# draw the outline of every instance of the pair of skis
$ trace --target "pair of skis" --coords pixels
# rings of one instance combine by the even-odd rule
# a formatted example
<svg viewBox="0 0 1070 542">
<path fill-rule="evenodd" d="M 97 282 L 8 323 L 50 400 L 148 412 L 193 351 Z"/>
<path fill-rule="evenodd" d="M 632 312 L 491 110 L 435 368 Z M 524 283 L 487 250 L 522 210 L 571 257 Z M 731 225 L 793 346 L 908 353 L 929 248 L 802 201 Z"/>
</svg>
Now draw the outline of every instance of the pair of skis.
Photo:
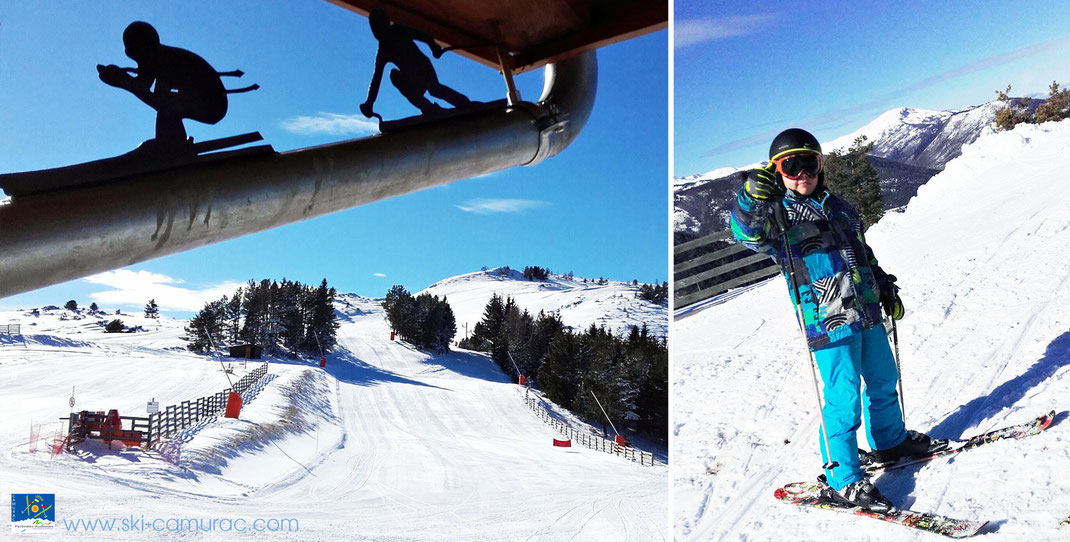
<svg viewBox="0 0 1070 542">
<path fill-rule="evenodd" d="M 821 481 L 792 483 L 777 489 L 774 494 L 777 499 L 790 504 L 845 512 L 899 524 L 907 527 L 955 538 L 965 538 L 978 533 L 988 522 L 961 520 L 939 515 L 906 510 L 896 510 L 886 513 L 874 512 L 858 507 L 850 507 L 822 498 L 822 490 L 828 487 Z M 1053 410 L 1029 422 L 1010 426 L 974 436 L 964 441 L 952 442 L 949 446 L 924 457 L 906 459 L 886 464 L 871 463 L 863 467 L 867 475 L 923 463 L 942 456 L 952 455 L 1005 439 L 1017 439 L 1038 434 L 1048 428 L 1054 419 L 1055 411 Z"/>
</svg>

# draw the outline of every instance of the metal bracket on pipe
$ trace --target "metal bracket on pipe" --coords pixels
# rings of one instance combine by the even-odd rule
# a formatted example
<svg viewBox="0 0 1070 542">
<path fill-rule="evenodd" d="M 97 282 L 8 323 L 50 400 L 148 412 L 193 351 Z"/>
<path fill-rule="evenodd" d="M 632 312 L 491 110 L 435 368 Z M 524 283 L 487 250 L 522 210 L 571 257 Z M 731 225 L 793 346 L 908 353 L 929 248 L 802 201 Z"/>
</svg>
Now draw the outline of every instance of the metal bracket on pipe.
<svg viewBox="0 0 1070 542">
<path fill-rule="evenodd" d="M 500 45 L 496 48 L 499 61 L 500 70 L 505 80 L 507 91 L 507 101 L 510 106 L 514 106 L 521 102 L 521 98 L 514 81 L 512 70 L 512 58 Z"/>
</svg>

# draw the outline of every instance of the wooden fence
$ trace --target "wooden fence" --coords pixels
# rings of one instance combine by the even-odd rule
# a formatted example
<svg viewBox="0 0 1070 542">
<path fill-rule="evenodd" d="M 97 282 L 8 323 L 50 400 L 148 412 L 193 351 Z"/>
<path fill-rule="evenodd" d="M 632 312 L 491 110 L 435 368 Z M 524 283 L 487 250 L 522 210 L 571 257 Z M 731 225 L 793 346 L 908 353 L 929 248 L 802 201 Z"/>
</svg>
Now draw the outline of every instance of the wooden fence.
<svg viewBox="0 0 1070 542">
<path fill-rule="evenodd" d="M 525 402 L 539 418 L 553 427 L 564 436 L 588 448 L 620 456 L 645 465 L 654 465 L 654 455 L 650 452 L 641 451 L 629 446 L 622 446 L 611 440 L 586 433 L 575 429 L 562 422 L 551 417 L 547 410 L 539 404 L 537 400 L 527 394 Z"/>
<path fill-rule="evenodd" d="M 753 252 L 741 244 L 733 242 L 731 232 L 727 230 L 683 243 L 674 246 L 674 309 L 684 307 L 723 293 L 731 289 L 751 284 L 779 274 L 779 269 L 770 256 Z"/>
<path fill-rule="evenodd" d="M 135 420 L 145 420 L 147 425 L 147 447 L 153 447 L 161 440 L 169 437 L 207 417 L 217 415 L 225 409 L 230 391 L 242 394 L 250 388 L 268 372 L 268 361 L 264 363 L 246 375 L 229 389 L 191 401 L 183 401 L 176 405 L 170 405 L 146 418 L 135 418 Z"/>
<path fill-rule="evenodd" d="M 0 325 L 0 334 L 5 334 L 13 336 L 21 335 L 20 324 L 8 324 L 6 325 Z"/>
</svg>

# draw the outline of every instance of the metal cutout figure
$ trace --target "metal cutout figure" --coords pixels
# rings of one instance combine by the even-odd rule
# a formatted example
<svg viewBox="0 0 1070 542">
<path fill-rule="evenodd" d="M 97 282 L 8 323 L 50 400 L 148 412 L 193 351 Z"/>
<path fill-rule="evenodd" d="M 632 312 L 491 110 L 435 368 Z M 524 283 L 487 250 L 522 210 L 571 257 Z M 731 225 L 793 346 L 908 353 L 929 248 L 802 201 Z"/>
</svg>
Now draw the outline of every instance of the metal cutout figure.
<svg viewBox="0 0 1070 542">
<path fill-rule="evenodd" d="M 191 51 L 161 44 L 159 35 L 155 28 L 147 22 L 135 21 L 124 30 L 123 39 L 126 55 L 137 63 L 137 68 L 125 68 L 114 65 L 97 65 L 99 77 L 106 84 L 129 91 L 157 112 L 155 139 L 146 142 L 150 146 L 172 152 L 187 152 L 192 145 L 192 139 L 187 137 L 183 122 L 186 118 L 209 124 L 216 124 L 225 116 L 228 106 L 227 94 L 253 91 L 260 87 L 255 84 L 244 88 L 227 90 L 222 83 L 221 76 L 241 77 L 244 73 L 239 70 L 228 72 L 218 72 L 204 59 Z"/>
<path fill-rule="evenodd" d="M 366 101 L 360 105 L 360 111 L 366 117 L 380 117 L 373 109 L 380 87 L 386 63 L 393 63 L 396 67 L 389 72 L 390 81 L 410 103 L 419 109 L 423 115 L 442 113 L 445 109 L 427 99 L 424 94 L 446 101 L 455 108 L 462 108 L 473 104 L 466 96 L 440 82 L 430 60 L 420 51 L 415 42 L 421 41 L 429 45 L 435 58 L 440 58 L 445 51 L 430 36 L 418 30 L 391 22 L 386 12 L 381 8 L 374 8 L 369 15 L 369 23 L 373 35 L 379 42 L 374 71 Z"/>
</svg>

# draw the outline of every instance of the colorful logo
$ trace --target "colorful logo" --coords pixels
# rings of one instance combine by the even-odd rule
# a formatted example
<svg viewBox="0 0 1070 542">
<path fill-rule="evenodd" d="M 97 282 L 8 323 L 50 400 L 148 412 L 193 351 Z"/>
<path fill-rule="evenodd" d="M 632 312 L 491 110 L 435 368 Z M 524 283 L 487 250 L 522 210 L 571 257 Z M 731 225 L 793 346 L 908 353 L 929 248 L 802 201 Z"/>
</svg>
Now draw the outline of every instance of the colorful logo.
<svg viewBox="0 0 1070 542">
<path fill-rule="evenodd" d="M 26 533 L 39 532 L 53 529 L 55 521 L 55 494 L 11 494 L 11 525 L 13 533 Z"/>
</svg>

